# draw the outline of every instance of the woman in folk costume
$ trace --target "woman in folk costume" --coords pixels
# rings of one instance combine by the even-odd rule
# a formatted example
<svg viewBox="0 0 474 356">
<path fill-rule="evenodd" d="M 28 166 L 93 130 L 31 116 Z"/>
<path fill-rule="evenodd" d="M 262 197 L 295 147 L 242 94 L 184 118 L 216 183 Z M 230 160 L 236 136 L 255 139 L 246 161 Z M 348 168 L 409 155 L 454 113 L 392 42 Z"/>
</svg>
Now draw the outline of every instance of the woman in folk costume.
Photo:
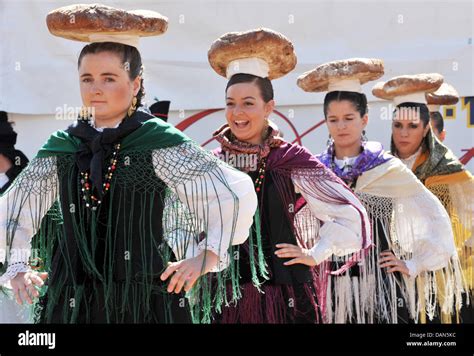
<svg viewBox="0 0 474 356">
<path fill-rule="evenodd" d="M 330 276 L 327 301 L 333 304 L 327 307 L 326 321 L 340 323 L 352 322 L 359 323 L 407 323 L 416 318 L 423 305 L 422 313 L 431 313 L 429 298 L 422 295 L 415 299 L 414 279 L 430 271 L 445 267 L 456 254 L 453 244 L 449 218 L 439 202 L 398 159 L 385 152 L 381 144 L 365 139 L 365 129 L 368 123 L 368 110 L 366 97 L 360 85 L 383 76 L 384 70 L 383 61 L 376 59 L 354 58 L 326 63 L 298 77 L 298 85 L 304 90 L 310 92 L 327 92 L 324 101 L 324 113 L 330 137 L 327 149 L 317 157 L 349 185 L 366 209 L 371 222 L 374 247 L 359 264 L 340 276 Z M 337 268 L 338 261 L 329 263 L 329 269 Z"/>
<path fill-rule="evenodd" d="M 0 110 L 0 195 L 4 193 L 29 162 L 27 158 L 20 150 L 15 149 L 17 134 L 13 129 L 6 112 Z M 8 285 L 0 286 L 0 323 L 24 323 L 29 321 L 29 311 L 27 307 L 17 305 L 12 297 L 12 292 Z M 4 266 L 0 262 L 0 271 L 4 272 Z"/>
<path fill-rule="evenodd" d="M 426 100 L 433 102 L 433 97 L 440 103 L 441 98 L 451 96 L 449 87 L 440 87 L 444 79 L 441 75 L 433 73 L 395 77 L 385 83 L 378 83 L 373 90 L 374 95 L 387 100 L 392 100 L 396 106 L 392 126 L 392 134 L 391 149 L 393 154 L 401 159 L 426 187 L 438 197 L 449 214 L 454 235 L 454 241 L 464 277 L 459 280 L 458 275 L 459 263 L 454 263 L 448 268 L 419 280 L 418 290 L 428 296 L 431 289 L 437 290 L 438 314 L 442 322 L 472 321 L 472 308 L 468 307 L 462 309 L 463 317 L 459 318 L 459 312 L 462 305 L 469 305 L 474 283 L 473 260 L 472 220 L 474 216 L 473 199 L 474 186 L 472 176 L 457 159 L 454 154 L 433 135 L 430 125 L 430 116 Z M 453 310 L 457 313 L 453 319 Z M 463 286 L 465 293 L 460 292 Z M 436 258 L 431 256 L 426 259 Z"/>
<path fill-rule="evenodd" d="M 0 110 L 0 195 L 4 193 L 28 163 L 28 159 L 22 151 L 15 149 L 15 146 L 17 138 L 17 134 L 13 129 L 12 125 L 8 120 L 8 116 L 6 112 Z"/>
<path fill-rule="evenodd" d="M 226 298 L 227 303 L 221 310 L 216 308 L 214 315 L 216 323 L 319 323 L 320 308 L 324 305 L 325 285 L 318 283 L 316 266 L 334 254 L 351 256 L 370 245 L 369 227 L 366 212 L 349 188 L 327 169 L 305 148 L 285 141 L 279 136 L 278 131 L 268 119 L 275 105 L 271 80 L 281 77 L 291 71 L 297 63 L 292 43 L 280 33 L 263 28 L 243 32 L 227 33 L 213 43 L 208 54 L 210 65 L 220 75 L 226 77 L 228 81 L 225 93 L 227 123 L 215 132 L 214 136 L 221 146 L 214 151 L 216 155 L 248 174 L 255 183 L 255 188 L 258 198 L 258 207 L 249 239 L 234 250 L 238 265 L 237 275 L 240 279 L 240 297 L 237 301 L 230 299 L 235 295 L 236 287 L 228 282 L 228 295 L 215 298 Z"/>
<path fill-rule="evenodd" d="M 223 269 L 227 264 L 227 249 L 246 240 L 257 203 L 251 179 L 207 153 L 174 127 L 138 109 L 144 94 L 140 55 L 136 47 L 139 37 L 162 34 L 167 29 L 167 19 L 155 12 L 125 11 L 101 5 L 72 5 L 52 11 L 47 18 L 48 27 L 53 34 L 71 39 L 92 42 L 83 48 L 78 61 L 81 95 L 87 113 L 66 130 L 55 132 L 0 200 L 0 247 L 8 268 L 0 278 L 2 282 L 10 279 L 18 301 L 26 300 L 30 303 L 39 294 L 37 288 L 43 283 L 37 274 L 29 270 L 28 259 L 32 253 L 29 241 L 35 232 L 40 241 L 34 255 L 41 260 L 49 274 L 47 289 L 38 304 L 39 322 L 68 323 L 184 323 L 192 321 L 183 291 L 191 288 L 202 274 Z M 167 243 L 175 247 L 176 231 L 187 234 L 196 246 L 185 256 L 171 250 Z M 44 219 L 54 221 L 43 231 Z M 225 278 L 225 273 L 220 273 L 218 280 Z"/>
</svg>

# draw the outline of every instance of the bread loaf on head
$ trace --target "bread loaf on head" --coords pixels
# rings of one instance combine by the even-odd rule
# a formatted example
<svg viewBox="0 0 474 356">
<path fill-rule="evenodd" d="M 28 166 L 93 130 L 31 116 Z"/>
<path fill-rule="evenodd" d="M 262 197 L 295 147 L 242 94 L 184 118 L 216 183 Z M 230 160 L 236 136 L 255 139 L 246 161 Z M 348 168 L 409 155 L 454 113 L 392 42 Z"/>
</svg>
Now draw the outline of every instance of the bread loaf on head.
<svg viewBox="0 0 474 356">
<path fill-rule="evenodd" d="M 157 12 L 145 10 L 135 10 L 127 11 L 100 4 L 77 4 L 59 8 L 52 11 L 48 14 L 46 20 L 49 31 L 54 35 L 68 39 L 86 42 L 94 42 L 94 36 L 99 35 L 115 35 L 137 37 L 156 36 L 166 32 L 168 24 L 168 19 Z"/>
<path fill-rule="evenodd" d="M 304 73 L 298 77 L 297 84 L 300 88 L 307 92 L 324 92 L 329 91 L 332 83 L 347 81 L 358 81 L 360 85 L 379 78 L 384 75 L 384 67 L 383 60 L 372 58 L 353 58 L 349 59 L 333 61 L 322 64 L 310 71 Z"/>
<path fill-rule="evenodd" d="M 374 96 L 387 100 L 393 100 L 395 97 L 404 96 L 420 92 L 426 93 L 435 91 L 440 87 L 444 80 L 443 76 L 437 73 L 425 73 L 427 74 L 404 75 L 395 77 L 382 84 L 378 83 L 374 86 L 372 92 Z"/>
<path fill-rule="evenodd" d="M 427 103 L 430 105 L 452 105 L 456 104 L 459 100 L 459 95 L 455 88 L 447 83 L 443 83 L 439 88 L 439 89 L 434 92 L 426 94 Z"/>
<path fill-rule="evenodd" d="M 212 68 L 221 76 L 228 77 L 228 71 L 229 65 L 233 63 L 238 66 L 239 60 L 243 60 L 251 58 L 263 60 L 268 66 L 268 77 L 270 80 L 279 78 L 285 75 L 296 67 L 297 60 L 292 42 L 281 33 L 265 28 L 260 28 L 241 32 L 231 32 L 225 34 L 213 42 L 208 52 L 208 59 Z"/>
<path fill-rule="evenodd" d="M 378 82 L 373 86 L 372 90 L 372 94 L 377 97 L 382 98 L 384 94 L 383 87 L 385 83 L 385 82 L 380 81 L 382 82 Z"/>
</svg>

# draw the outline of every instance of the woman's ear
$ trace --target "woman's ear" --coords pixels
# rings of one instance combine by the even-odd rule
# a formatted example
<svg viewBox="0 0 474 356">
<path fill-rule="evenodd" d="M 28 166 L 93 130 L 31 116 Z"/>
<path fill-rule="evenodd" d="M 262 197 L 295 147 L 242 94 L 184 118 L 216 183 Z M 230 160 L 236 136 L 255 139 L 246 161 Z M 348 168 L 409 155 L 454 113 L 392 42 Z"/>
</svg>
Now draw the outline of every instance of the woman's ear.
<svg viewBox="0 0 474 356">
<path fill-rule="evenodd" d="M 133 96 L 137 96 L 137 95 L 141 88 L 141 76 L 137 76 L 133 81 Z"/>
<path fill-rule="evenodd" d="M 369 119 L 368 114 L 366 114 L 362 117 L 363 127 L 365 129 L 368 123 Z"/>
<path fill-rule="evenodd" d="M 275 103 L 274 100 L 271 100 L 265 104 L 265 116 L 268 118 L 271 114 L 273 111 L 275 107 Z"/>
</svg>

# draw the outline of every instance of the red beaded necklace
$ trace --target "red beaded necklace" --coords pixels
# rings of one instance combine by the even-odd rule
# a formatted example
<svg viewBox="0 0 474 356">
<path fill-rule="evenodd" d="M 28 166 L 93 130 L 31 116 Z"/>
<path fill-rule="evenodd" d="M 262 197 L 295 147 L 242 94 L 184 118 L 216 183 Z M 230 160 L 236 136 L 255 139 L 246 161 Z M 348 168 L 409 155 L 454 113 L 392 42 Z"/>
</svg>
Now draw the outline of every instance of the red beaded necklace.
<svg viewBox="0 0 474 356">
<path fill-rule="evenodd" d="M 255 188 L 256 192 L 260 192 L 261 188 L 262 185 L 264 180 L 265 174 L 266 161 L 265 158 L 262 158 L 261 161 L 260 166 L 257 177 L 255 181 Z"/>
<path fill-rule="evenodd" d="M 101 203 L 101 200 L 91 193 L 92 186 L 89 177 L 89 172 L 80 172 L 81 180 L 83 199 L 87 208 L 91 208 L 94 212 Z M 110 188 L 112 178 L 113 174 L 116 169 L 117 159 L 117 155 L 120 148 L 120 143 L 114 144 L 114 149 L 110 160 L 110 164 L 104 176 L 104 181 L 102 191 L 102 196 L 104 196 Z M 92 115 L 87 108 L 83 108 L 80 113 L 78 120 L 89 124 L 91 123 Z"/>
<path fill-rule="evenodd" d="M 81 172 L 81 179 L 83 199 L 87 208 L 91 208 L 94 212 L 101 203 L 101 200 L 91 193 L 91 183 L 89 178 L 89 174 L 86 170 L 86 172 Z M 102 191 L 102 197 L 106 194 L 110 188 L 112 177 L 116 169 L 117 159 L 117 155 L 120 148 L 120 143 L 114 145 L 114 151 L 112 152 L 112 156 L 110 160 L 110 164 L 106 172 L 104 177 L 104 181 Z"/>
</svg>

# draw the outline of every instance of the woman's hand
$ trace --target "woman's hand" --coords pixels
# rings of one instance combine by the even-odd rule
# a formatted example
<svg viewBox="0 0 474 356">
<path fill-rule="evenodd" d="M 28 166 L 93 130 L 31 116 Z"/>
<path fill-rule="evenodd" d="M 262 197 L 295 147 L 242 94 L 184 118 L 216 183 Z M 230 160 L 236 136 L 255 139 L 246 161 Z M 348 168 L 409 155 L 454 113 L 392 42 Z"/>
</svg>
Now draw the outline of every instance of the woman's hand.
<svg viewBox="0 0 474 356">
<path fill-rule="evenodd" d="M 206 250 L 196 257 L 169 264 L 167 268 L 160 277 L 162 281 L 166 280 L 173 274 L 168 286 L 167 291 L 170 293 L 180 293 L 184 286 L 184 291 L 187 292 L 191 289 L 199 277 L 209 272 L 212 268 L 216 266 L 219 260 L 218 256 L 214 253 L 208 250 Z M 204 257 L 205 259 L 205 265 L 203 270 Z"/>
<path fill-rule="evenodd" d="M 304 249 L 299 246 L 291 244 L 281 243 L 283 244 L 276 244 L 276 248 L 280 248 L 274 252 L 280 258 L 293 258 L 293 259 L 284 263 L 284 265 L 303 264 L 309 266 L 315 266 L 316 262 L 310 253 L 309 249 Z"/>
<path fill-rule="evenodd" d="M 383 251 L 380 255 L 379 264 L 381 268 L 388 268 L 387 273 L 400 272 L 408 276 L 409 276 L 409 271 L 404 261 L 403 261 L 399 259 L 390 251 Z"/>
<path fill-rule="evenodd" d="M 40 273 L 31 271 L 33 272 L 21 272 L 16 275 L 10 282 L 16 301 L 18 304 L 22 305 L 25 300 L 28 304 L 33 304 L 33 299 L 38 297 L 39 293 L 36 287 L 42 287 L 44 284 L 44 280 L 46 280 L 48 276 L 48 273 Z"/>
</svg>

